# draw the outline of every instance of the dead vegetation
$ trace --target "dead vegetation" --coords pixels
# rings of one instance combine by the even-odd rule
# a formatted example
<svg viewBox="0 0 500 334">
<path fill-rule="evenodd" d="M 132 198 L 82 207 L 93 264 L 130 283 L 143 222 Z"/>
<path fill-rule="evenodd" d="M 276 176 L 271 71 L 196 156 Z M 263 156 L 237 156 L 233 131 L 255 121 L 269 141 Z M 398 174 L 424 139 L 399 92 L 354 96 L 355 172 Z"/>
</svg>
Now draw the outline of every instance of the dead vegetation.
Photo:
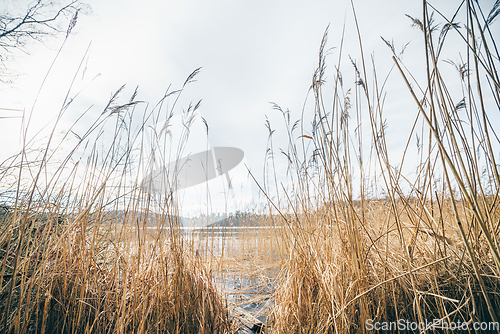
<svg viewBox="0 0 500 334">
<path fill-rule="evenodd" d="M 389 154 L 384 112 L 386 83 L 378 78 L 375 63 L 366 61 L 358 31 L 361 61 L 350 60 L 350 70 L 355 73 L 355 84 L 349 88 L 342 78 L 341 65 L 346 55 L 340 51 L 335 65 L 328 68 L 333 78 L 331 96 L 326 97 L 327 34 L 323 39 L 311 89 L 314 99 L 312 127 L 306 133 L 304 117 L 293 124 L 289 111 L 282 111 L 290 146 L 282 151 L 290 165 L 291 189 L 275 182 L 276 198 L 265 186 L 261 188 L 269 198 L 271 223 L 262 224 L 277 228 L 243 234 L 237 243 L 220 245 L 213 235 L 195 242 L 181 234 L 174 192 L 157 195 L 139 187 L 140 177 L 153 169 L 154 161 L 165 164 L 170 158 L 158 148 L 168 135 L 168 125 L 179 95 L 199 71 L 193 71 L 179 91 L 168 92 L 159 104 L 143 113 L 141 126 L 134 131 L 134 110 L 140 105 L 135 94 L 125 103 L 118 103 L 120 88 L 85 135 L 77 140 L 75 148 L 56 171 L 47 172 L 56 147 L 50 140 L 35 159 L 29 159 L 32 148 L 26 144 L 21 154 L 2 164 L 0 179 L 10 190 L 1 194 L 0 223 L 0 331 L 8 333 L 225 333 L 237 331 L 238 307 L 269 299 L 267 321 L 255 330 L 277 333 L 354 333 L 367 331 L 369 321 L 395 321 L 402 319 L 418 322 L 439 319 L 449 322 L 499 321 L 500 297 L 500 248 L 499 174 L 496 154 L 499 143 L 494 124 L 489 121 L 488 114 L 499 110 L 498 55 L 489 25 L 498 13 L 495 7 L 485 19 L 477 2 L 464 1 L 456 11 L 466 20 L 460 24 L 444 16 L 439 30 L 431 13 L 441 14 L 424 0 L 423 18 L 410 21 L 422 31 L 426 58 L 425 79 L 422 83 L 413 78 L 391 42 L 385 41 L 393 53 L 391 73 L 407 88 L 416 109 L 407 112 L 413 124 L 402 156 L 396 159 Z M 451 33 L 458 35 L 466 60 L 458 67 L 461 93 L 451 89 L 441 56 Z M 402 172 L 409 144 L 417 136 L 419 166 L 411 178 Z M 184 110 L 184 126 L 188 130 L 199 103 Z M 143 137 L 150 123 L 160 131 L 147 146 Z M 107 147 L 94 144 L 109 133 L 109 122 L 116 123 Z M 174 155 L 182 156 L 182 147 L 189 133 L 186 129 Z M 254 282 L 252 291 L 236 284 L 243 279 Z M 166 99 L 175 98 L 170 110 L 166 110 Z M 75 164 L 71 158 L 85 152 Z M 371 192 L 372 184 L 383 192 Z M 228 288 L 230 278 L 237 282 Z M 269 282 L 279 270 L 276 281 Z"/>
</svg>

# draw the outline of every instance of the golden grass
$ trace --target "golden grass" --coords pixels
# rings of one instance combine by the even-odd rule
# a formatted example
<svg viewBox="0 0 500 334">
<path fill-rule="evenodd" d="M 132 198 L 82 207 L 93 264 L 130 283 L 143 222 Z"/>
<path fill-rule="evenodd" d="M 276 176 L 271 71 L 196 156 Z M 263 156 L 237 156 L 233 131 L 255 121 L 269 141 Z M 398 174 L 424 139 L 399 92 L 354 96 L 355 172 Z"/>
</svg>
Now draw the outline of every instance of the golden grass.
<svg viewBox="0 0 500 334">
<path fill-rule="evenodd" d="M 153 118 L 153 125 L 157 125 L 163 101 L 150 111 L 145 110 L 142 126 L 133 131 L 133 112 L 140 102 L 135 102 L 136 92 L 126 104 L 116 104 L 122 87 L 112 98 L 102 113 L 84 136 L 79 137 L 75 147 L 56 169 L 52 168 L 54 156 L 52 148 L 57 122 L 40 156 L 32 163 L 27 145 L 19 155 L 6 162 L 0 178 L 8 186 L 7 179 L 13 175 L 19 176 L 2 197 L 3 202 L 0 232 L 0 332 L 7 333 L 225 333 L 232 331 L 228 311 L 204 260 L 186 244 L 179 227 L 177 208 L 174 204 L 174 193 L 154 195 L 137 186 L 142 170 L 149 170 L 153 158 L 134 166 L 132 151 L 139 152 L 140 157 L 151 156 L 158 151 L 160 138 L 147 146 L 142 140 L 148 119 Z M 99 139 L 92 139 L 93 133 L 103 134 L 108 122 L 114 117 L 116 124 L 112 141 L 103 144 L 98 152 Z M 199 105 L 185 110 L 186 129 Z M 71 159 L 78 159 L 76 152 L 83 147 L 84 152 L 78 163 L 70 164 Z M 184 133 L 178 152 L 180 156 L 188 133 Z M 166 123 L 171 117 L 174 109 L 166 110 Z M 183 87 L 196 75 L 196 71 L 188 77 Z"/>
<path fill-rule="evenodd" d="M 281 271 L 274 301 L 272 333 L 287 333 L 360 332 L 364 330 L 367 319 L 390 322 L 405 319 L 418 322 L 415 296 L 416 292 L 423 318 L 431 322 L 435 319 L 447 318 L 449 322 L 461 319 L 490 320 L 487 307 L 482 299 L 480 287 L 472 275 L 473 267 L 472 261 L 465 253 L 465 248 L 458 231 L 448 232 L 444 237 L 424 227 L 418 228 L 408 222 L 401 222 L 408 242 L 405 248 L 393 224 L 383 226 L 380 222 L 391 221 L 391 213 L 388 207 L 378 201 L 365 213 L 373 213 L 372 218 L 364 221 L 360 238 L 363 242 L 356 244 L 355 250 L 348 237 L 348 227 L 345 221 L 323 219 L 327 216 L 323 210 L 314 225 L 294 229 L 296 243 L 290 246 L 290 251 Z M 500 305 L 500 299 L 497 293 L 500 283 L 486 246 L 478 246 L 474 253 L 479 257 L 481 274 L 496 310 Z M 356 257 L 358 248 L 363 257 Z M 409 258 L 408 263 L 404 255 L 407 251 Z"/>
<path fill-rule="evenodd" d="M 444 323 L 467 323 L 472 332 L 473 322 L 498 322 L 500 275 L 499 249 L 500 225 L 499 195 L 500 183 L 492 141 L 498 146 L 494 125 L 488 122 L 487 111 L 483 103 L 488 98 L 498 110 L 498 78 L 495 66 L 499 63 L 487 33 L 490 29 L 479 18 L 479 5 L 468 0 L 459 8 L 469 20 L 462 26 L 445 17 L 440 36 L 429 10 L 440 13 L 424 1 L 424 19 L 412 21 L 423 33 L 427 63 L 427 82 L 417 83 L 403 64 L 392 43 L 385 41 L 393 53 L 394 68 L 416 103 L 414 122 L 402 158 L 393 162 L 387 148 L 385 118 L 383 112 L 386 78 L 380 84 L 374 63 L 365 63 L 360 33 L 358 29 L 361 62 L 351 60 L 356 77 L 355 87 L 347 88 L 341 77 L 342 50 L 333 69 L 333 103 L 326 107 L 325 89 L 327 33 L 320 46 L 319 62 L 311 87 L 315 101 L 313 127 L 307 132 L 291 121 L 289 112 L 275 106 L 284 116 L 289 145 L 285 152 L 292 172 L 291 188 L 281 187 L 281 201 L 270 201 L 270 206 L 282 213 L 286 228 L 280 241 L 287 250 L 275 294 L 272 333 L 355 333 L 368 331 L 373 323 L 407 321 L 418 323 L 432 322 L 439 318 Z M 441 72 L 440 54 L 452 32 L 460 34 L 468 58 L 461 72 L 462 94 L 448 90 L 447 83 L 453 81 Z M 399 171 L 408 150 L 408 146 L 420 126 L 421 145 L 419 150 L 421 165 L 412 181 Z M 384 189 L 384 197 L 369 195 L 368 181 Z M 362 138 L 363 127 L 370 126 L 371 138 Z M 486 76 L 491 89 L 486 91 L 480 75 Z M 479 154 L 487 159 L 486 164 L 480 164 Z M 354 189 L 355 179 L 360 180 L 358 189 Z M 375 173 L 378 180 L 371 181 Z"/>
<path fill-rule="evenodd" d="M 68 217 L 61 222 L 57 215 L 49 215 L 42 225 L 39 221 L 33 221 L 22 239 L 19 230 L 23 227 L 13 218 L 2 225 L 7 228 L 2 235 L 2 249 L 15 249 L 21 245 L 18 255 L 12 250 L 9 256 L 2 256 L 2 308 L 4 317 L 9 308 L 8 318 L 3 319 L 3 332 L 82 333 L 121 332 L 222 333 L 229 331 L 230 325 L 227 312 L 220 295 L 215 288 L 212 277 L 200 257 L 183 245 L 182 240 L 167 235 L 157 236 L 155 240 L 142 243 L 136 239 L 132 242 L 121 233 L 103 229 L 99 218 L 89 221 L 89 216 Z M 125 221 L 125 228 L 130 229 Z"/>
<path fill-rule="evenodd" d="M 149 194 L 139 187 L 140 176 L 152 170 L 154 162 L 167 163 L 167 153 L 158 149 L 168 136 L 168 125 L 180 93 L 199 71 L 192 72 L 180 91 L 169 93 L 151 110 L 145 109 L 139 130 L 133 131 L 136 91 L 127 103 L 117 104 L 121 88 L 56 171 L 48 171 L 53 158 L 53 131 L 40 156 L 30 161 L 30 145 L 0 169 L 0 182 L 11 188 L 0 197 L 0 331 L 10 333 L 226 333 L 238 331 L 238 323 L 231 320 L 231 308 L 269 300 L 265 331 L 275 333 L 366 333 L 368 321 L 392 322 L 401 319 L 418 322 L 441 320 L 448 322 L 497 321 L 500 307 L 499 208 L 500 178 L 495 158 L 496 128 L 489 122 L 486 101 L 499 110 L 498 54 L 478 4 L 467 0 L 456 12 L 465 11 L 466 30 L 444 16 L 440 36 L 428 10 L 434 10 L 425 0 L 422 20 L 411 18 L 414 25 L 423 32 L 426 61 L 426 82 L 415 81 L 390 42 L 386 42 L 393 53 L 394 73 L 408 89 L 410 99 L 415 102 L 414 123 L 401 161 L 394 161 L 387 149 L 384 116 L 384 86 L 377 77 L 375 64 L 366 63 L 359 32 L 361 61 L 351 61 L 356 78 L 355 87 L 347 88 L 340 75 L 341 51 L 333 72 L 333 92 L 331 106 L 326 106 L 324 88 L 326 72 L 326 32 L 320 47 L 318 68 L 313 77 L 314 121 L 310 133 L 290 121 L 290 113 L 282 110 L 290 144 L 284 152 L 291 167 L 291 190 L 274 181 L 278 194 L 274 197 L 261 187 L 269 201 L 272 228 L 260 228 L 224 238 L 210 231 L 186 236 L 180 230 L 174 191 L 164 194 Z M 460 68 L 462 96 L 448 90 L 449 79 L 441 71 L 441 53 L 452 31 L 461 37 L 467 60 Z M 421 143 L 418 150 L 420 165 L 413 180 L 405 178 L 398 166 L 403 164 L 409 144 L 419 130 Z M 185 130 L 179 146 L 171 149 L 180 158 L 199 102 L 184 112 Z M 111 119 L 116 122 L 113 139 L 101 152 L 96 144 Z M 149 148 L 143 140 L 148 127 L 157 129 L 162 116 L 166 123 Z M 376 187 L 385 189 L 383 196 L 369 193 L 368 181 L 376 175 Z M 83 147 L 90 149 L 78 163 L 71 165 L 69 160 Z M 176 97 L 170 110 L 164 110 L 167 98 Z M 360 137 L 368 124 L 370 139 Z"/>
</svg>

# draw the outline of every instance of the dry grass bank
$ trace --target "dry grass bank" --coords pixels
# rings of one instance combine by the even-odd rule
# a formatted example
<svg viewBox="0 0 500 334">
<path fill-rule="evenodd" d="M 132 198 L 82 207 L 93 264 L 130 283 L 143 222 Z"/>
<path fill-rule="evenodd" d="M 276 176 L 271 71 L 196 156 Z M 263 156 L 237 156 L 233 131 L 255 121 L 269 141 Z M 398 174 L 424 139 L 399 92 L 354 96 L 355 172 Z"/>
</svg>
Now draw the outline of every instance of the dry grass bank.
<svg viewBox="0 0 500 334">
<path fill-rule="evenodd" d="M 76 145 L 62 161 L 55 158 L 54 153 L 71 132 L 56 143 L 57 122 L 44 147 L 34 150 L 40 154 L 34 157 L 27 141 L 21 153 L 2 164 L 0 176 L 5 192 L 0 195 L 3 203 L 0 230 L 0 332 L 7 333 L 223 333 L 232 331 L 228 312 L 204 259 L 186 244 L 179 229 L 178 213 L 173 192 L 156 195 L 141 185 L 141 179 L 153 168 L 155 151 L 159 155 L 160 138 L 147 144 L 144 139 L 147 126 L 157 126 L 160 119 L 167 124 L 172 116 L 175 104 L 167 110 L 162 103 L 172 96 L 177 98 L 184 88 L 196 76 L 196 71 L 189 76 L 181 90 L 174 93 L 167 93 L 162 101 L 152 109 L 144 108 L 141 126 L 134 129 L 134 110 L 143 107 L 135 100 L 137 92 L 126 102 L 119 105 L 121 88 L 111 99 L 99 117 L 82 137 L 77 136 Z M 198 105 L 188 107 L 184 114 L 187 130 Z M 176 149 L 179 156 L 187 137 L 187 131 Z M 115 125 L 110 141 L 108 136 L 112 121 Z M 23 131 L 26 136 L 29 123 Z M 67 111 L 63 108 L 60 116 Z"/>
<path fill-rule="evenodd" d="M 412 76 L 392 43 L 384 40 L 393 54 L 391 75 L 379 79 L 374 60 L 369 61 L 363 52 L 362 35 L 358 32 L 360 60 L 350 60 L 356 83 L 351 87 L 342 78 L 343 64 L 342 39 L 333 66 L 327 67 L 327 33 L 321 43 L 318 66 L 313 78 L 314 111 L 311 128 L 307 128 L 304 116 L 296 122 L 290 121 L 290 112 L 274 107 L 283 114 L 290 145 L 284 151 L 292 172 L 289 187 L 276 185 L 277 194 L 267 192 L 274 210 L 281 211 L 286 230 L 281 239 L 282 247 L 288 249 L 277 286 L 273 312 L 273 333 L 359 333 L 372 329 L 375 322 L 411 321 L 417 324 L 439 320 L 445 325 L 467 323 L 471 332 L 475 322 L 498 322 L 500 305 L 499 186 L 497 124 L 489 123 L 488 114 L 499 112 L 498 52 L 488 24 L 497 13 L 493 8 L 488 19 L 483 17 L 478 2 L 463 1 L 453 18 L 446 18 L 424 0 L 423 19 L 410 18 L 413 25 L 422 32 L 426 64 L 417 77 L 425 72 L 425 80 L 420 82 Z M 386 81 L 395 77 L 408 91 L 408 98 L 414 102 L 414 109 L 404 111 L 411 126 L 407 137 L 399 139 L 405 146 L 402 156 L 393 157 L 388 149 L 384 106 L 391 95 L 385 92 Z M 440 57 L 448 47 L 467 56 L 452 77 L 442 67 L 451 65 Z M 417 140 L 419 166 L 413 175 L 405 175 L 402 168 L 415 136 Z M 462 43 L 449 45 L 447 38 L 454 33 Z M 461 89 L 455 89 L 459 77 Z M 458 24 L 456 16 L 465 20 Z M 311 114 L 307 108 L 302 115 Z"/>
<path fill-rule="evenodd" d="M 391 42 L 386 42 L 393 54 L 392 76 L 408 89 L 408 98 L 416 103 L 404 153 L 397 160 L 389 155 L 385 119 L 385 80 L 378 79 L 375 63 L 367 61 L 360 41 L 361 60 L 351 62 L 356 79 L 352 88 L 342 81 L 341 68 L 345 55 L 340 51 L 331 72 L 333 90 L 326 97 L 327 39 L 325 34 L 320 48 L 318 65 L 311 88 L 314 99 L 312 129 L 305 131 L 305 118 L 292 123 L 289 111 L 283 111 L 290 146 L 283 151 L 290 165 L 291 189 L 276 183 L 277 195 L 262 187 L 270 200 L 271 214 L 281 214 L 272 225 L 281 228 L 243 235 L 241 240 L 222 245 L 213 235 L 194 242 L 180 233 L 175 193 L 152 194 L 139 184 L 142 176 L 152 171 L 155 159 L 164 165 L 170 159 L 158 149 L 168 136 L 168 125 L 179 95 L 199 71 L 193 71 L 179 91 L 169 93 L 152 109 L 145 108 L 138 131 L 133 130 L 134 111 L 139 105 L 135 92 L 128 102 L 118 104 L 119 90 L 86 134 L 78 139 L 73 152 L 54 170 L 48 168 L 58 147 L 52 141 L 56 126 L 38 158 L 30 160 L 30 146 L 1 166 L 0 180 L 9 190 L 1 194 L 0 255 L 0 331 L 8 333 L 224 333 L 236 330 L 216 279 L 247 277 L 267 285 L 268 271 L 280 266 L 266 331 L 276 333 L 354 333 L 367 331 L 367 321 L 433 321 L 456 322 L 499 321 L 500 297 L 500 214 L 497 125 L 489 123 L 488 113 L 499 111 L 500 82 L 496 69 L 499 57 L 488 23 L 496 12 L 483 19 L 478 3 L 465 0 L 457 11 L 465 20 L 462 24 L 441 16 L 442 26 L 436 26 L 429 11 L 439 12 L 423 1 L 423 18 L 410 21 L 422 31 L 425 80 L 421 83 L 412 77 Z M 459 37 L 466 60 L 457 67 L 462 91 L 449 90 L 451 80 L 442 71 L 441 53 L 451 33 Z M 418 169 L 411 178 L 401 172 L 409 144 L 418 132 Z M 171 149 L 180 158 L 199 102 L 183 112 L 185 130 L 180 146 Z M 160 118 L 166 124 L 148 147 L 143 136 L 148 127 L 158 129 Z M 110 142 L 95 144 L 109 133 L 109 122 L 116 124 Z M 370 192 L 371 184 L 383 189 L 383 194 Z M 69 163 L 83 149 L 85 158 Z M 174 103 L 167 111 L 165 100 L 174 97 Z"/>
</svg>

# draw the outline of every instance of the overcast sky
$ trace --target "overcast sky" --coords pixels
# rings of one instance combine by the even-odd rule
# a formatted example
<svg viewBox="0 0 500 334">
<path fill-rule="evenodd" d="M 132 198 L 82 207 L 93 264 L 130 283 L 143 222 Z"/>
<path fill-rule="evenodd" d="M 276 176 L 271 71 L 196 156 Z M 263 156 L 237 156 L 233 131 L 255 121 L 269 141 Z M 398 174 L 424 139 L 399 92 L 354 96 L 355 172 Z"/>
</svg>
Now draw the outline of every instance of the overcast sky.
<svg viewBox="0 0 500 334">
<path fill-rule="evenodd" d="M 350 0 L 318 1 L 311 1 L 147 0 L 143 1 L 125 0 L 87 1 L 91 9 L 79 17 L 78 22 L 46 82 L 33 113 L 34 129 L 56 117 L 72 79 L 82 59 L 85 69 L 77 77 L 72 95 L 85 86 L 60 128 L 61 134 L 86 108 L 93 107 L 74 132 L 82 131 L 99 115 L 111 94 L 123 84 L 127 85 L 122 94 L 122 101 L 126 102 L 136 87 L 140 87 L 137 100 L 148 101 L 152 106 L 161 99 L 168 87 L 178 89 L 193 70 L 202 67 L 196 81 L 188 86 L 178 104 L 177 115 L 192 102 L 203 100 L 199 112 L 209 124 L 208 145 L 237 147 L 245 152 L 244 163 L 261 179 L 267 143 L 266 115 L 276 130 L 275 149 L 286 144 L 279 132 L 284 130 L 281 113 L 272 109 L 270 102 L 274 102 L 291 111 L 293 121 L 300 117 L 318 60 L 318 50 L 323 33 L 329 24 L 329 47 L 339 47 L 345 23 L 345 72 L 352 73 L 347 55 L 359 61 L 359 50 Z M 374 56 L 381 77 L 392 67 L 391 52 L 380 38 L 392 39 L 398 49 L 410 41 L 404 57 L 405 65 L 417 69 L 415 75 L 421 78 L 424 59 L 421 33 L 411 26 L 411 22 L 404 14 L 422 18 L 422 5 L 419 1 L 355 0 L 354 4 L 360 27 L 365 54 Z M 0 108 L 13 108 L 31 110 L 36 94 L 63 38 L 51 38 L 44 44 L 32 45 L 31 55 L 20 55 L 7 65 L 20 74 L 13 86 L 0 88 Z M 408 119 L 413 119 L 417 110 L 400 78 L 392 73 L 385 109 L 388 124 L 390 149 L 397 153 L 407 132 Z M 19 142 L 20 120 L 6 119 L 1 123 L 2 159 L 14 153 Z M 244 168 L 242 164 L 234 170 L 235 188 L 242 189 L 246 202 L 253 192 Z M 205 127 L 199 123 L 193 128 L 189 153 L 205 150 Z M 453 15 L 455 1 L 432 1 L 447 16 Z M 494 1 L 481 1 L 488 12 Z M 278 172 L 285 174 L 286 164 L 278 165 Z M 332 61 L 338 56 L 338 49 L 332 49 Z M 333 78 L 333 65 L 327 75 L 327 79 Z M 498 30 L 498 22 L 492 28 Z"/>
</svg>

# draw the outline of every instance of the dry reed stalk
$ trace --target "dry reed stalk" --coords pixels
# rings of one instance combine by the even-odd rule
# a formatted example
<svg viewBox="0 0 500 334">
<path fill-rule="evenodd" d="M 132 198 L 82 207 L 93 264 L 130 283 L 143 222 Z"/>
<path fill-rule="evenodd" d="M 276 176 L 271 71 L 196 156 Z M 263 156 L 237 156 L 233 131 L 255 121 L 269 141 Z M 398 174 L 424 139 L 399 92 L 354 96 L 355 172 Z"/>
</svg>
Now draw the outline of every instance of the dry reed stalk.
<svg viewBox="0 0 500 334">
<path fill-rule="evenodd" d="M 137 90 L 127 103 L 116 104 L 123 87 L 115 93 L 102 113 L 57 169 L 48 174 L 46 167 L 54 156 L 49 142 L 44 149 L 42 158 L 28 188 L 21 188 L 21 183 L 17 184 L 15 201 L 4 207 L 0 237 L 0 295 L 1 331 L 7 333 L 130 333 L 166 332 L 171 333 L 226 333 L 232 331 L 228 313 L 204 260 L 186 246 L 179 228 L 178 213 L 172 193 L 161 196 L 153 196 L 139 187 L 127 188 L 130 179 L 139 184 L 139 171 L 146 166 L 135 165 L 132 152 L 138 148 L 140 157 L 159 149 L 159 137 L 148 148 L 141 141 L 149 120 L 157 126 L 162 112 L 162 102 L 150 111 L 145 108 L 142 126 L 133 132 L 133 112 L 140 102 L 135 101 Z M 116 117 L 114 134 L 106 149 L 98 151 L 97 141 L 104 132 L 104 125 Z M 71 158 L 84 143 L 89 149 L 87 163 L 80 162 L 72 167 L 69 175 L 65 173 Z M 31 165 L 25 161 L 26 152 L 21 152 L 19 163 L 12 163 L 9 168 L 18 170 L 18 175 L 29 180 Z M 190 107 L 186 112 L 187 129 L 197 107 Z M 176 153 L 181 154 L 189 132 L 185 132 Z M 182 89 L 192 80 L 198 71 L 189 76 Z M 172 109 L 167 111 L 167 122 L 173 113 Z M 150 232 L 149 226 L 156 226 L 154 233 Z M 92 143 L 94 132 L 98 137 Z"/>
<path fill-rule="evenodd" d="M 276 106 L 284 114 L 287 134 L 290 139 L 289 148 L 284 152 L 294 173 L 292 188 L 281 191 L 288 204 L 272 202 L 282 212 L 293 212 L 292 217 L 282 216 L 288 223 L 281 242 L 288 248 L 276 291 L 273 313 L 273 333 L 367 332 L 369 321 L 391 322 L 405 319 L 419 323 L 440 319 L 447 322 L 498 321 L 496 312 L 500 307 L 500 299 L 497 293 L 500 283 L 498 249 L 500 212 L 498 194 L 500 183 L 492 142 L 496 129 L 488 120 L 483 75 L 490 84 L 489 98 L 498 107 L 497 55 L 491 46 L 494 42 L 488 23 L 499 13 L 493 9 L 487 19 L 480 20 L 481 8 L 477 2 L 465 1 L 450 20 L 443 16 L 445 22 L 438 40 L 434 35 L 438 28 L 429 12 L 431 5 L 423 0 L 423 20 L 411 18 L 414 25 L 423 31 L 427 64 L 425 85 L 419 84 L 407 69 L 392 44 L 384 40 L 394 53 L 393 60 L 417 105 L 417 112 L 402 157 L 397 162 L 388 152 L 383 111 L 386 77 L 380 86 L 373 60 L 370 68 L 365 61 L 362 40 L 353 6 L 361 59 L 359 63 L 350 58 L 356 78 L 355 87 L 347 89 L 340 75 L 343 35 L 340 44 L 338 61 L 334 71 L 333 101 L 327 108 L 323 89 L 326 66 L 326 32 L 320 45 L 319 64 L 313 78 L 312 90 L 315 98 L 313 127 L 310 132 L 295 133 L 304 120 L 291 124 L 289 113 Z M 469 59 L 464 68 L 459 66 L 463 96 L 457 99 L 448 88 L 449 79 L 441 71 L 440 57 L 452 32 L 458 32 Z M 427 137 L 427 150 L 419 148 L 421 165 L 416 178 L 410 179 L 401 173 L 410 140 L 420 124 L 423 138 Z M 368 196 L 367 181 L 371 168 L 375 168 L 385 192 L 385 196 Z M 361 135 L 362 120 L 365 116 L 369 121 L 371 136 L 369 143 Z M 454 20 L 460 14 L 468 19 L 463 28 Z M 359 190 L 353 190 L 354 176 L 359 173 Z M 480 164 L 477 151 L 487 158 L 486 164 Z M 354 126 L 350 124 L 353 111 L 357 117 Z M 368 162 L 363 159 L 368 151 L 366 147 L 371 147 Z M 295 137 L 301 140 L 302 148 L 295 144 Z M 459 114 L 460 109 L 466 109 L 467 113 Z"/>
</svg>

